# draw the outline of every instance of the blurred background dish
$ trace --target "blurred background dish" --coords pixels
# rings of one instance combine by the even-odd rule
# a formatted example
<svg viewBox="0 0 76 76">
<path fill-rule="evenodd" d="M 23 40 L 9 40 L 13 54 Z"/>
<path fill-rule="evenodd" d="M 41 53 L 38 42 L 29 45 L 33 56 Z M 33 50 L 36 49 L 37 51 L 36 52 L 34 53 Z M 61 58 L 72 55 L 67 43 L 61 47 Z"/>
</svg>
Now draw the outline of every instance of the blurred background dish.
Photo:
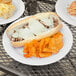
<svg viewBox="0 0 76 76">
<path fill-rule="evenodd" d="M 76 1 L 74 0 L 58 0 L 55 6 L 56 11 L 59 16 L 66 22 L 69 24 L 74 25 L 72 26 L 76 26 L 76 16 L 73 16 L 69 14 L 67 8 L 68 10 L 68 8 L 71 4 L 73 1 Z"/>
<path fill-rule="evenodd" d="M 8 19 L 13 16 L 16 9 L 14 5 L 12 4 L 12 0 L 1 0 L 0 3 L 0 17 L 4 19 Z"/>
<path fill-rule="evenodd" d="M 11 6 L 14 6 L 12 7 L 13 9 L 11 9 L 11 11 L 9 12 L 10 15 L 8 15 L 8 13 L 6 15 L 2 15 L 3 16 L 3 18 L 2 17 L 0 17 L 0 25 L 6 24 L 9 23 L 19 18 L 19 17 L 22 16 L 23 13 L 24 13 L 24 10 L 25 10 L 25 6 L 24 6 L 24 3 L 22 2 L 22 0 L 9 0 L 7 1 L 7 0 L 2 0 L 1 4 L 3 6 L 3 5 L 7 6 L 7 7 L 10 6 L 10 8 L 11 8 Z M 7 12 L 10 10 L 8 9 Z M 11 2 L 13 3 L 11 4 Z M 5 11 L 4 14 L 5 14 Z M 5 3 L 3 4 L 3 3 Z M 11 5 L 11 6 L 10 6 Z M 7 9 L 7 8 L 6 8 Z"/>
<path fill-rule="evenodd" d="M 72 16 L 75 16 L 76 18 L 76 1 L 73 1 L 69 6 L 67 9 L 68 13 Z"/>
</svg>

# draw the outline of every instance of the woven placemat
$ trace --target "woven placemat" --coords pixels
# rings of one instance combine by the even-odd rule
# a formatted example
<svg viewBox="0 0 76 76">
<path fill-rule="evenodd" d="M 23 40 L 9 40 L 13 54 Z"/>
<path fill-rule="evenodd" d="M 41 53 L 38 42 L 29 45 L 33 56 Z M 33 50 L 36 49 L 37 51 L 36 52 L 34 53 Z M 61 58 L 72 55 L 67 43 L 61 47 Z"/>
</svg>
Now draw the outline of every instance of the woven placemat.
<svg viewBox="0 0 76 76">
<path fill-rule="evenodd" d="M 22 64 L 14 60 L 10 57 L 8 55 L 5 51 L 2 44 L 2 37 L 3 31 L 11 24 L 4 24 L 6 25 L 1 25 L 0 28 L 0 33 L 1 31 L 0 36 L 0 67 L 5 69 L 17 75 L 22 76 L 76 76 L 76 27 L 74 27 L 68 24 L 67 25 L 70 29 L 72 31 L 73 37 L 73 46 L 70 51 L 68 55 L 61 60 L 55 63 L 45 66 L 37 66 L 39 67 L 34 66 L 30 66 Z M 55 8 L 54 10 L 56 0 L 32 0 L 30 3 L 30 0 L 24 0 L 24 2 L 26 6 L 25 12 L 24 13 L 22 17 L 21 15 L 21 18 L 25 16 L 31 15 L 39 12 L 55 11 Z M 9 76 L 11 76 L 10 74 Z"/>
</svg>

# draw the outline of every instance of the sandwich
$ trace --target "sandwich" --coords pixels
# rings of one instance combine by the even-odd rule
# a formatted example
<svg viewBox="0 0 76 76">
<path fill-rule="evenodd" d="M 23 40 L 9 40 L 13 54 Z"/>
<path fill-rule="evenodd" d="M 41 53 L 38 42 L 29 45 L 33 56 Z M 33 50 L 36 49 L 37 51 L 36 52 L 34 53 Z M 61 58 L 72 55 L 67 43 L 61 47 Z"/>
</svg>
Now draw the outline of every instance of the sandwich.
<svg viewBox="0 0 76 76">
<path fill-rule="evenodd" d="M 10 40 L 11 43 L 13 47 L 20 47 L 24 46 L 25 43 L 28 43 L 35 39 L 35 40 L 39 40 L 44 38 L 49 37 L 55 34 L 60 31 L 60 30 L 62 27 L 61 21 L 60 20 L 56 13 L 52 12 L 47 12 L 45 13 L 39 13 L 35 15 L 31 16 L 28 17 L 13 24 L 10 24 L 12 25 L 8 27 L 6 31 L 7 35 Z"/>
</svg>

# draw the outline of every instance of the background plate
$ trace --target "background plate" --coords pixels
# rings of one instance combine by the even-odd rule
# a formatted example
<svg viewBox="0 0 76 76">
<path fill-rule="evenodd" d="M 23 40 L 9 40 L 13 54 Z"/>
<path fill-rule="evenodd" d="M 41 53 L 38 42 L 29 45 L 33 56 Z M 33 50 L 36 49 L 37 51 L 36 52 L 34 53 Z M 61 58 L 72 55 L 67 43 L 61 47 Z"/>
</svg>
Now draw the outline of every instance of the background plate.
<svg viewBox="0 0 76 76">
<path fill-rule="evenodd" d="M 76 0 L 58 0 L 55 7 L 57 14 L 66 22 L 74 26 L 76 26 L 76 17 L 70 15 L 67 11 L 68 6 L 74 1 Z"/>
<path fill-rule="evenodd" d="M 0 18 L 0 25 L 4 24 L 9 23 L 17 19 L 24 13 L 25 7 L 23 2 L 21 1 L 23 0 L 12 0 L 13 5 L 15 5 L 16 9 L 14 14 L 13 15 L 13 16 L 8 19 L 6 19 Z"/>
</svg>

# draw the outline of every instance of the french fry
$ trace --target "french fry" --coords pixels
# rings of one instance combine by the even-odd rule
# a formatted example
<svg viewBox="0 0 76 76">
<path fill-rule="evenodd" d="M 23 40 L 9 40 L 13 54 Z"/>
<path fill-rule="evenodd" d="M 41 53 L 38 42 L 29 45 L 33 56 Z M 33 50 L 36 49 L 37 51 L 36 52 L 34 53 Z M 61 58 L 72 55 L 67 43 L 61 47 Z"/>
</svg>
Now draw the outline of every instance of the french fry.
<svg viewBox="0 0 76 76">
<path fill-rule="evenodd" d="M 44 48 L 42 52 L 49 53 L 51 52 L 51 49 L 47 48 Z"/>
<path fill-rule="evenodd" d="M 23 53 L 28 53 L 29 51 L 29 44 L 27 43 L 23 46 L 25 46 L 23 50 Z"/>
<path fill-rule="evenodd" d="M 44 57 L 48 57 L 52 55 L 52 53 L 39 53 L 39 55 L 41 58 Z"/>
<path fill-rule="evenodd" d="M 39 52 L 43 52 L 42 51 L 44 47 L 45 41 L 43 38 L 40 42 L 39 47 Z"/>
<path fill-rule="evenodd" d="M 24 57 L 28 58 L 32 57 L 32 54 L 26 53 L 28 54 L 24 54 L 23 53 Z"/>
<path fill-rule="evenodd" d="M 29 51 L 25 49 L 24 48 L 23 53 L 28 53 Z"/>
<path fill-rule="evenodd" d="M 51 47 L 51 51 L 53 54 L 57 54 L 59 51 L 60 50 L 56 47 Z"/>
<path fill-rule="evenodd" d="M 36 56 L 36 51 L 35 47 L 31 47 L 29 52 L 32 56 Z"/>
<path fill-rule="evenodd" d="M 59 50 L 63 47 L 63 43 L 62 42 L 58 45 L 57 46 L 58 50 Z"/>
<path fill-rule="evenodd" d="M 34 40 L 29 43 L 26 43 L 23 51 L 24 53 L 24 57 L 28 58 L 33 56 L 36 57 L 40 57 L 40 58 L 44 57 L 48 57 L 52 55 L 53 54 L 57 54 L 62 47 L 63 45 L 63 41 L 62 43 L 63 39 L 63 35 L 59 32 L 58 33 L 52 36 L 53 37 L 49 37 L 39 40 Z M 26 54 L 25 55 L 25 53 L 26 53 Z"/>
</svg>

